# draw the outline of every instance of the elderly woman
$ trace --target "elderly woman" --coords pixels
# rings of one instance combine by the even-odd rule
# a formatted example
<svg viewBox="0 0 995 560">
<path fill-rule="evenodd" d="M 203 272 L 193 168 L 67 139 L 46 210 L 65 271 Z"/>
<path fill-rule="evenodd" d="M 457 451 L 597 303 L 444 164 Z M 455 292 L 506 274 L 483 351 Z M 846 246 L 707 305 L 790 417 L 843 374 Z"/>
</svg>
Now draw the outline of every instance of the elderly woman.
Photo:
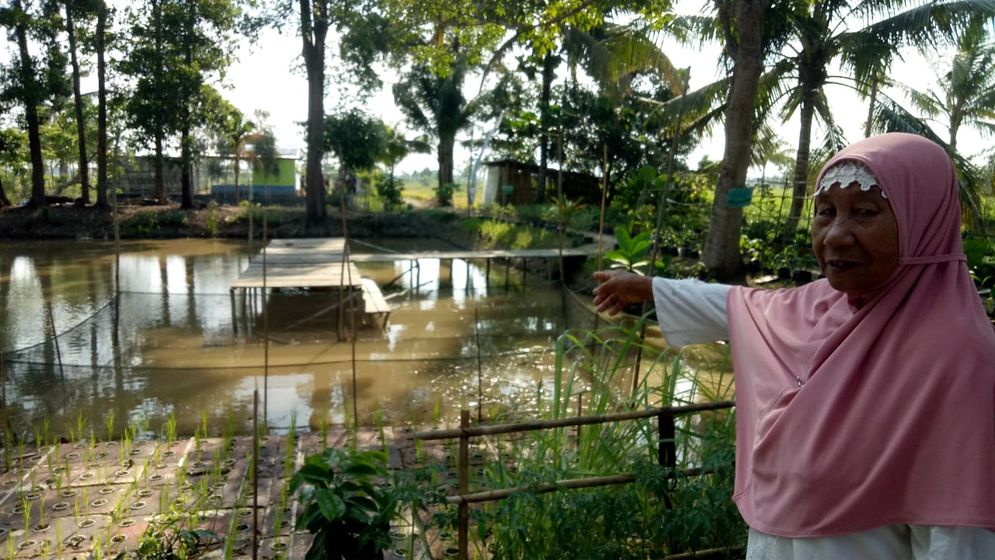
<svg viewBox="0 0 995 560">
<path fill-rule="evenodd" d="M 962 252 L 956 175 L 950 159 L 938 145 L 915 135 L 892 133 L 864 140 L 843 149 L 826 164 L 817 180 L 811 243 L 825 278 L 797 288 L 772 290 L 705 284 L 692 280 L 649 279 L 625 273 L 597 272 L 597 309 L 615 314 L 628 303 L 654 299 L 664 337 L 674 346 L 720 339 L 731 341 L 737 397 L 736 477 L 734 499 L 749 528 L 748 559 L 913 559 L 946 560 L 995 559 L 995 335 L 980 303 Z"/>
</svg>

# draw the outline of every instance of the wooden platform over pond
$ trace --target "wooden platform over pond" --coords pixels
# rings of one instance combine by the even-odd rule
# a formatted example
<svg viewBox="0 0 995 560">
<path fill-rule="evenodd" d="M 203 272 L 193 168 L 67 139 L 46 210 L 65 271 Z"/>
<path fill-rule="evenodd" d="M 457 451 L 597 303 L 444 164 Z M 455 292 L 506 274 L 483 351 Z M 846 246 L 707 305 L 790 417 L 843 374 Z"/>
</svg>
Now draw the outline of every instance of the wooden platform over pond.
<svg viewBox="0 0 995 560">
<path fill-rule="evenodd" d="M 296 289 L 319 290 L 339 293 L 341 297 L 316 315 L 322 315 L 331 308 L 341 306 L 350 313 L 363 313 L 377 319 L 377 323 L 381 328 L 385 327 L 390 308 L 375 282 L 364 280 L 355 264 L 345 254 L 345 240 L 341 238 L 311 238 L 307 239 L 280 239 L 270 241 L 260 253 L 251 256 L 249 265 L 230 287 L 233 328 L 237 329 L 236 291 L 241 292 L 242 310 L 248 309 L 250 301 L 246 300 L 246 293 L 251 291 L 275 289 Z M 342 328 L 343 316 L 339 313 L 339 332 Z M 248 328 L 248 311 L 242 314 Z"/>
<path fill-rule="evenodd" d="M 240 289 L 273 288 L 351 288 L 360 289 L 362 285 L 360 273 L 353 262 L 344 260 L 345 239 L 340 238 L 304 239 L 271 240 L 265 250 L 251 257 L 249 266 L 231 286 L 231 290 Z"/>
</svg>

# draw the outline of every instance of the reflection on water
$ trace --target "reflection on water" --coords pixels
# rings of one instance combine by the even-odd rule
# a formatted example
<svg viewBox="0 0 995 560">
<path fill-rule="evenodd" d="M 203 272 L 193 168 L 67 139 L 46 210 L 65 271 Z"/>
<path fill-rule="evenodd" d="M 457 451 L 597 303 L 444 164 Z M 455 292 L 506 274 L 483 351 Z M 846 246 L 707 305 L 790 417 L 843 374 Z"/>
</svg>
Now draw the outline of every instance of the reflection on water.
<svg viewBox="0 0 995 560">
<path fill-rule="evenodd" d="M 190 433 L 205 413 L 213 426 L 221 426 L 230 410 L 241 420 L 250 419 L 253 389 L 265 390 L 266 417 L 271 427 L 351 422 L 354 368 L 360 423 L 428 423 L 455 418 L 460 407 L 483 407 L 486 415 L 506 410 L 525 411 L 534 406 L 536 385 L 550 382 L 552 341 L 567 328 L 563 298 L 556 284 L 530 279 L 523 290 L 520 275 L 495 268 L 488 279 L 485 264 L 433 260 L 360 265 L 360 271 L 383 287 L 393 309 L 385 333 L 368 325 L 358 329 L 355 343 L 340 339 L 342 328 L 333 294 L 290 290 L 235 302 L 227 287 L 247 264 L 246 246 L 242 243 L 201 240 L 124 243 L 118 265 L 112 244 L 89 242 L 8 243 L 0 249 L 0 348 L 5 362 L 3 396 L 7 414 L 26 427 L 46 417 L 53 430 L 64 434 L 79 418 L 97 428 L 112 411 L 120 428 L 125 418 L 157 429 L 171 413 L 176 415 L 181 433 Z M 115 277 L 120 281 L 121 296 L 115 297 Z M 249 327 L 233 329 L 233 320 Z"/>
</svg>

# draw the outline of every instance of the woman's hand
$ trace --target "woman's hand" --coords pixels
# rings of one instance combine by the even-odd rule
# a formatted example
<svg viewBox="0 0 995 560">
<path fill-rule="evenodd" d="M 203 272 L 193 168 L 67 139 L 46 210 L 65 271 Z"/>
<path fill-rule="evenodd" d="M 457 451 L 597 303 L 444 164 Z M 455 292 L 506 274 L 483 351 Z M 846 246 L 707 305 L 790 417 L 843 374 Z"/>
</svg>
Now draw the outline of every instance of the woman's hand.
<svg viewBox="0 0 995 560">
<path fill-rule="evenodd" d="M 598 271 L 593 274 L 593 278 L 600 284 L 594 291 L 594 302 L 598 312 L 606 312 L 610 315 L 615 315 L 621 312 L 626 305 L 652 300 L 652 279 L 625 271 L 616 270 L 612 271 Z"/>
</svg>

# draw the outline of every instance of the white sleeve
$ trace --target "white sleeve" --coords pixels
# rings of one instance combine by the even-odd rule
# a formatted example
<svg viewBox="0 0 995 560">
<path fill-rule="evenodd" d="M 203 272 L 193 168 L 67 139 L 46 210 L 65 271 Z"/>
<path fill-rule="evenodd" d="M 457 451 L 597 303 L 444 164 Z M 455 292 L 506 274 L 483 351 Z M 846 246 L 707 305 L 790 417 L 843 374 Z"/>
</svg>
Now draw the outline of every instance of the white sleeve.
<svg viewBox="0 0 995 560">
<path fill-rule="evenodd" d="M 652 287 L 657 316 L 661 331 L 670 346 L 678 348 L 690 344 L 711 342 L 728 339 L 727 296 L 731 286 L 721 284 L 707 283 L 694 279 L 670 279 L 657 277 L 653 279 Z"/>
</svg>

